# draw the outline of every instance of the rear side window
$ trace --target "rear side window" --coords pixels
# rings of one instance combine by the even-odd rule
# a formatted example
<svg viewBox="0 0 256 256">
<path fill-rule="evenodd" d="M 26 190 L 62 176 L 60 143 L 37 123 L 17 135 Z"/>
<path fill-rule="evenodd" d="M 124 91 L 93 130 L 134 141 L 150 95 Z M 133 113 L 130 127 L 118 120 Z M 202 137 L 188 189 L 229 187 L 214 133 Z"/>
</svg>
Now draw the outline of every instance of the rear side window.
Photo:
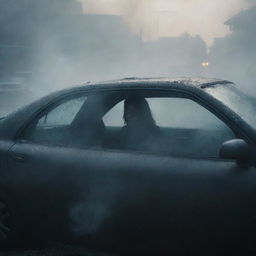
<svg viewBox="0 0 256 256">
<path fill-rule="evenodd" d="M 37 124 L 37 128 L 42 128 L 64 126 L 70 125 L 79 111 L 85 101 L 86 97 L 79 97 L 81 98 L 76 98 L 68 101 L 62 104 L 61 104 L 52 110 L 48 112 L 40 118 Z"/>
<path fill-rule="evenodd" d="M 61 103 L 53 108 L 45 112 L 31 123 L 22 135 L 22 138 L 29 141 L 42 144 L 57 145 L 63 145 L 69 143 L 70 137 L 70 126 L 76 117 L 88 97 L 84 96 L 78 96 L 80 97 L 73 98 Z"/>
</svg>

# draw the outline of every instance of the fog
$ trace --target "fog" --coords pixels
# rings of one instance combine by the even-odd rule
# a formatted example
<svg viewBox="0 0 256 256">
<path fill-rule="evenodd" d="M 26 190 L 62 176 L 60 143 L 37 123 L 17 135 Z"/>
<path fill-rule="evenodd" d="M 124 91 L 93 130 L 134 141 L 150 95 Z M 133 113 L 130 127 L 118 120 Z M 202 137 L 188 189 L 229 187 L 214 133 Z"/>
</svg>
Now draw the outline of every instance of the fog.
<svg viewBox="0 0 256 256">
<path fill-rule="evenodd" d="M 172 0 L 35 0 L 0 0 L 0 116 L 40 96 L 56 90 L 90 81 L 97 81 L 133 77 L 216 77 L 230 80 L 240 85 L 245 90 L 255 96 L 256 53 L 255 34 L 256 8 L 254 1 L 240 0 Z M 163 151 L 166 155 L 185 156 L 180 153 L 187 153 L 186 157 L 195 152 L 208 157 L 219 157 L 219 149 L 224 141 L 234 138 L 229 128 L 220 139 L 218 128 L 223 126 L 214 119 L 208 122 L 204 114 L 196 115 L 200 112 L 197 107 L 189 105 L 185 106 L 186 102 L 168 104 L 169 108 L 149 100 L 156 123 L 165 130 L 161 146 L 165 144 Z M 124 175 L 119 185 L 107 171 L 106 180 L 104 176 L 93 174 L 85 197 L 68 210 L 74 223 L 71 227 L 74 233 L 79 236 L 97 233 L 112 214 L 112 209 L 117 202 L 118 192 L 125 186 L 132 191 L 134 184 L 128 186 Z M 128 173 L 135 162 L 125 155 L 118 159 L 118 153 L 110 153 L 114 156 L 106 167 L 99 161 L 100 157 L 92 152 L 91 161 L 101 172 L 106 170 L 117 161 Z M 115 143 L 115 126 L 121 130 L 123 125 L 123 104 L 119 110 L 121 125 L 117 125 L 115 119 L 109 127 L 109 143 Z M 50 145 L 56 140 L 69 138 L 57 130 L 52 134 L 50 129 L 45 129 L 48 141 L 39 141 Z M 65 114 L 73 108 L 69 105 L 62 112 L 52 116 L 53 121 L 67 121 L 59 114 Z M 158 115 L 161 110 L 167 110 L 177 125 L 165 123 L 167 114 Z M 191 136 L 186 142 L 183 136 L 188 130 L 180 131 L 179 127 L 190 128 Z M 73 160 L 65 168 L 69 172 L 76 163 L 73 156 L 64 161 Z M 79 164 L 83 163 L 85 150 L 77 150 L 80 160 Z M 211 122 L 218 123 L 211 130 L 204 131 Z M 174 144 L 177 152 L 164 152 Z M 82 141 L 86 133 L 82 130 L 81 136 L 77 136 L 76 140 Z M 51 121 L 51 115 L 42 117 L 44 121 Z M 80 179 L 80 185 L 84 188 L 84 179 Z M 140 192 L 139 179 L 135 185 Z M 108 147 L 113 151 L 122 147 Z M 76 145 L 67 145 L 71 151 Z M 45 167 L 38 165 L 38 172 Z M 152 161 L 153 157 L 147 158 L 148 162 Z M 78 142 L 71 138 L 72 143 Z M 186 126 L 182 121 L 188 121 Z M 136 136 L 143 135 L 143 131 Z M 148 165 L 153 170 L 154 166 Z M 137 178 L 136 173 L 133 178 Z"/>
<path fill-rule="evenodd" d="M 25 84 L 33 93 L 42 94 L 71 85 L 92 81 L 138 76 L 213 76 L 233 80 L 250 88 L 255 65 L 253 55 L 254 40 L 253 35 L 254 20 L 253 1 L 238 0 L 220 1 L 167 1 L 163 0 L 155 1 L 133 1 L 124 0 L 120 1 L 62 0 L 40 0 L 36 1 L 28 0 L 0 0 L 1 37 L 0 42 L 0 81 L 14 81 Z M 234 28 L 225 22 L 240 12 L 242 8 L 252 18 L 243 29 L 237 23 Z M 205 68 L 200 64 L 207 61 L 211 64 Z M 238 23 L 244 23 L 243 17 Z M 203 10 L 198 16 L 198 9 Z"/>
<path fill-rule="evenodd" d="M 223 77 L 230 79 L 234 81 L 246 90 L 249 90 L 251 94 L 256 95 L 255 90 L 255 75 L 256 71 L 255 54 L 255 43 L 256 37 L 254 24 L 256 19 L 256 7 L 254 6 L 247 10 L 243 10 L 225 22 L 226 26 L 230 27 L 231 33 L 224 37 L 215 39 L 214 43 L 210 49 L 209 59 L 210 59 L 212 63 L 211 73 L 215 76 Z"/>
<path fill-rule="evenodd" d="M 229 0 L 225 1 L 219 0 L 212 1 L 208 0 L 157 0 L 106 0 L 81 0 L 84 6 L 84 11 L 87 13 L 96 13 L 100 14 L 104 13 L 120 15 L 124 16 L 125 20 L 130 26 L 135 33 L 143 33 L 143 37 L 146 39 L 154 39 L 165 36 L 179 36 L 183 33 L 188 33 L 192 35 L 200 34 L 207 44 L 212 44 L 215 37 L 224 36 L 231 31 L 224 24 L 225 21 L 236 13 L 251 6 L 253 2 L 245 0 Z"/>
</svg>

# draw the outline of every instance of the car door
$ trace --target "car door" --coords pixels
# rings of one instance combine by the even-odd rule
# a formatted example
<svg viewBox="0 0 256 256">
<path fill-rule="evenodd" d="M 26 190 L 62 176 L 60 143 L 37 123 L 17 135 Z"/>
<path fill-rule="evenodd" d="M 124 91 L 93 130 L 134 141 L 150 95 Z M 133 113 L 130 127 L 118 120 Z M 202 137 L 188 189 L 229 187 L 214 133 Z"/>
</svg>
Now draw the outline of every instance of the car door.
<svg viewBox="0 0 256 256">
<path fill-rule="evenodd" d="M 160 142 L 164 146 L 153 152 L 146 149 L 135 150 L 106 143 L 83 147 L 68 143 L 82 139 L 80 133 L 73 134 L 70 140 L 64 131 L 65 144 L 60 143 L 59 138 L 67 123 L 55 126 L 47 123 L 47 120 L 63 120 L 59 115 L 69 116 L 70 106 L 50 117 L 52 109 L 38 117 L 36 128 L 43 126 L 43 130 L 32 136 L 39 136 L 40 139 L 28 137 L 16 142 L 9 152 L 9 165 L 12 176 L 12 190 L 15 191 L 22 205 L 24 222 L 32 229 L 34 234 L 40 238 L 44 230 L 49 237 L 58 238 L 68 229 L 74 237 L 86 244 L 124 253 L 139 252 L 145 254 L 166 254 L 189 255 L 220 252 L 228 253 L 235 249 L 253 249 L 254 241 L 253 235 L 256 212 L 253 202 L 255 190 L 255 169 L 251 167 L 243 168 L 234 161 L 219 159 L 216 150 L 221 144 L 221 139 L 231 139 L 234 135 L 226 125 L 197 103 L 190 100 L 190 105 L 179 98 L 173 101 L 173 97 L 152 97 L 147 98 L 158 125 L 162 131 L 163 137 Z M 104 141 L 108 136 L 108 132 L 113 136 L 111 122 L 106 124 L 106 116 L 111 110 L 102 118 L 105 123 Z M 69 120 L 73 120 L 81 110 L 78 106 Z M 208 134 L 207 140 L 205 129 L 210 125 L 212 137 Z M 187 105 L 184 111 L 177 116 L 177 109 Z M 210 119 L 208 124 L 200 121 L 203 115 L 204 121 Z M 220 128 L 214 132 L 215 126 Z M 216 146 L 209 147 L 210 143 Z M 58 106 L 63 107 L 64 103 Z"/>
<path fill-rule="evenodd" d="M 154 118 L 162 133 L 159 147 L 153 150 L 149 148 L 132 150 L 131 145 L 127 145 L 127 149 L 123 148 L 118 150 L 118 146 L 110 143 L 110 148 L 119 155 L 108 164 L 112 170 L 118 160 L 120 170 L 126 170 L 120 176 L 124 196 L 115 209 L 124 209 L 113 219 L 116 235 L 120 244 L 125 245 L 128 252 L 131 247 L 147 251 L 146 254 L 187 255 L 228 255 L 239 251 L 244 254 L 252 254 L 255 250 L 254 220 L 255 216 L 254 198 L 255 192 L 255 166 L 239 166 L 236 161 L 219 158 L 219 151 L 223 142 L 238 137 L 227 125 L 207 109 L 200 105 L 192 99 L 188 99 L 181 95 L 177 98 L 173 95 L 163 97 L 156 94 L 147 99 Z M 124 125 L 122 121 L 124 103 L 120 103 L 102 118 L 113 137 L 113 132 Z"/>
</svg>

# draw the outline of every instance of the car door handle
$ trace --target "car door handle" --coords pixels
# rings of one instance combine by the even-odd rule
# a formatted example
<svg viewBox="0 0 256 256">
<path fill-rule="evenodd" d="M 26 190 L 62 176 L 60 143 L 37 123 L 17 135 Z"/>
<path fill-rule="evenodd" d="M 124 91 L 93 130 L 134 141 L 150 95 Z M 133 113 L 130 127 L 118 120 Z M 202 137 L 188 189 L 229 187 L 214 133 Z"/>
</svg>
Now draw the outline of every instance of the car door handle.
<svg viewBox="0 0 256 256">
<path fill-rule="evenodd" d="M 23 154 L 12 153 L 11 156 L 12 159 L 19 162 L 25 162 L 27 159 L 27 157 Z"/>
</svg>

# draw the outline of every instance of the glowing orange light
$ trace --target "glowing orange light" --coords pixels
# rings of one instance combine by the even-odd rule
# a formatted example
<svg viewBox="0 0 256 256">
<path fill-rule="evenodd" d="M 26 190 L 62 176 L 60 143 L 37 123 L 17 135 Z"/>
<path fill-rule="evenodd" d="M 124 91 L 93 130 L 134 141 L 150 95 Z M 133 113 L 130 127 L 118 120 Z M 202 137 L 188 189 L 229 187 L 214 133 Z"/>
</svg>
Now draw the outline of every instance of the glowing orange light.
<svg viewBox="0 0 256 256">
<path fill-rule="evenodd" d="M 209 66 L 209 62 L 203 62 L 200 64 L 204 67 L 208 67 Z"/>
</svg>

